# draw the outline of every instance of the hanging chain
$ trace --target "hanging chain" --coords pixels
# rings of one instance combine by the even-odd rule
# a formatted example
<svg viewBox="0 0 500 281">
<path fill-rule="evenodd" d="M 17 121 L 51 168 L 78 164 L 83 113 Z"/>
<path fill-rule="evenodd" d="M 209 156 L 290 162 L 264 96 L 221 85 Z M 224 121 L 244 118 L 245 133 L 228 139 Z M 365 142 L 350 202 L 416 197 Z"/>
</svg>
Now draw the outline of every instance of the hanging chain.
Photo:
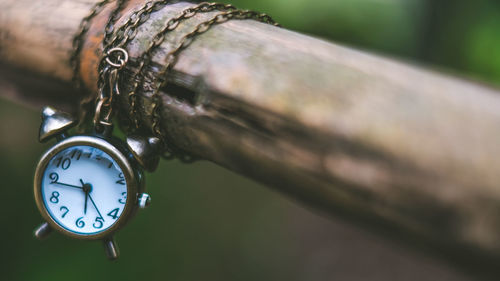
<svg viewBox="0 0 500 281">
<path fill-rule="evenodd" d="M 80 75 L 80 71 L 81 51 L 83 47 L 85 35 L 89 29 L 91 24 L 91 20 L 103 10 L 104 6 L 110 2 L 110 0 L 105 0 L 96 3 L 92 8 L 90 13 L 82 20 L 80 24 L 79 29 L 72 41 L 72 45 L 73 49 L 69 59 L 70 65 L 73 71 L 72 81 L 76 88 L 80 90 L 82 85 Z M 84 107 L 91 102 L 93 96 L 84 98 L 80 103 L 79 116 L 80 124 L 86 119 L 87 111 Z"/>
<path fill-rule="evenodd" d="M 120 26 L 114 33 L 114 29 L 113 25 L 107 25 L 105 37 L 103 40 L 103 52 L 106 54 L 111 48 L 120 48 L 124 49 L 129 42 L 134 39 L 137 33 L 138 27 L 140 25 L 149 19 L 150 13 L 158 10 L 171 1 L 168 0 L 161 1 L 148 1 L 131 15 L 122 26 Z M 103 87 L 104 79 L 103 71 L 104 71 L 106 64 L 106 55 L 102 56 L 98 66 L 98 88 Z M 111 23 L 112 16 L 110 20 Z M 121 39 L 121 41 L 117 40 Z"/>
<path fill-rule="evenodd" d="M 128 63 L 128 52 L 121 48 L 112 48 L 105 53 L 103 57 L 104 57 L 107 64 L 102 71 L 102 79 L 108 82 L 104 81 L 99 89 L 96 105 L 95 113 L 93 122 L 95 130 L 100 133 L 104 132 L 106 128 L 112 128 L 113 106 L 113 98 L 120 95 L 119 83 L 120 81 L 120 70 Z"/>
<path fill-rule="evenodd" d="M 103 54 L 101 60 L 105 62 L 105 66 L 99 65 L 98 72 L 98 83 L 97 81 L 98 94 L 96 98 L 96 105 L 93 123 L 94 123 L 94 127 L 97 132 L 103 132 L 106 127 L 110 128 L 112 124 L 111 120 L 113 116 L 113 96 L 119 94 L 118 84 L 119 82 L 119 69 L 124 67 L 128 60 L 128 54 L 125 50 L 117 48 L 109 50 L 108 46 L 114 31 L 114 27 L 119 18 L 121 12 L 129 0 L 117 0 L 115 9 L 111 13 L 105 27 L 103 40 L 102 44 L 103 48 Z M 112 59 L 116 59 L 117 61 L 113 63 Z M 104 81 L 108 79 L 107 83 Z"/>
<path fill-rule="evenodd" d="M 105 127 L 110 128 L 113 109 L 113 95 L 120 95 L 119 87 L 120 73 L 119 71 L 124 67 L 128 60 L 128 52 L 123 48 L 137 35 L 137 27 L 148 19 L 151 12 L 158 10 L 170 1 L 149 1 L 143 6 L 132 14 L 121 27 L 114 31 L 115 24 L 118 19 L 119 13 L 125 4 L 127 0 L 118 0 L 117 7 L 110 17 L 105 29 L 105 35 L 103 39 L 103 55 L 98 65 L 98 79 L 97 84 L 98 90 L 98 94 L 94 119 L 94 127 L 101 132 Z"/>
<path fill-rule="evenodd" d="M 154 35 L 144 53 L 136 59 L 139 64 L 134 74 L 134 83 L 128 97 L 130 116 L 133 124 L 130 130 L 137 130 L 140 126 L 140 119 L 137 101 L 138 90 L 145 80 L 145 69 L 151 66 L 154 52 L 165 40 L 166 35 L 177 28 L 181 22 L 201 13 L 217 11 L 221 12 L 207 21 L 200 23 L 190 32 L 182 37 L 174 49 L 166 55 L 165 63 L 161 69 L 155 76 L 155 80 L 153 84 L 152 103 L 152 132 L 163 141 L 167 148 L 165 157 L 170 158 L 177 157 L 182 161 L 188 162 L 193 157 L 172 146 L 167 134 L 163 132 L 161 124 L 161 98 L 160 91 L 167 83 L 167 76 L 175 64 L 179 54 L 192 43 L 197 36 L 206 32 L 213 26 L 234 19 L 242 20 L 250 19 L 278 26 L 269 15 L 247 10 L 238 10 L 233 6 L 228 4 L 212 3 L 203 2 L 195 6 L 185 9 L 177 16 L 166 22 L 159 32 Z M 120 95 L 119 86 L 119 73 L 128 61 L 128 54 L 125 47 L 137 36 L 138 27 L 149 19 L 151 13 L 159 10 L 173 0 L 152 0 L 147 2 L 133 13 L 119 28 L 115 30 L 116 23 L 121 11 L 128 0 L 117 0 L 116 7 L 111 14 L 106 25 L 103 41 L 103 55 L 98 65 L 98 97 L 92 95 L 82 100 L 81 109 L 85 112 L 85 106 L 95 99 L 96 105 L 94 120 L 95 125 L 110 125 L 112 116 L 113 96 Z M 103 8 L 111 0 L 104 0 L 95 5 L 88 16 L 83 19 L 79 31 L 73 41 L 73 53 L 70 60 L 74 75 L 73 81 L 78 87 L 80 84 L 80 53 L 83 46 L 84 37 L 90 26 L 91 21 Z"/>
<path fill-rule="evenodd" d="M 72 52 L 69 61 L 73 71 L 72 81 L 77 89 L 81 89 L 80 67 L 81 53 L 85 39 L 85 37 L 90 27 L 92 21 L 104 8 L 107 4 L 111 2 L 110 0 L 104 0 L 96 3 L 92 8 L 89 14 L 84 18 L 80 24 L 79 29 L 72 41 Z M 117 0 L 117 3 L 108 20 L 105 30 L 105 42 L 109 38 L 120 12 L 123 8 L 127 1 L 125 0 Z M 88 115 L 88 107 L 95 99 L 95 95 L 89 95 L 81 100 L 79 108 L 79 125 L 82 125 Z"/>
</svg>

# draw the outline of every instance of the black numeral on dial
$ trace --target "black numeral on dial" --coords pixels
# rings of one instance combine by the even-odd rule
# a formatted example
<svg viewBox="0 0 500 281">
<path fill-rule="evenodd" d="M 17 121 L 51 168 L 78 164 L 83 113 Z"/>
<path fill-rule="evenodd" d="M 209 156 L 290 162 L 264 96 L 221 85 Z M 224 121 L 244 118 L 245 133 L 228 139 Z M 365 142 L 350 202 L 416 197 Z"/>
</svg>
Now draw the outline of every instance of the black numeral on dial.
<svg viewBox="0 0 500 281">
<path fill-rule="evenodd" d="M 116 183 L 121 185 L 125 185 L 125 181 L 123 173 L 119 173 L 119 178 L 116 182 Z"/>
<path fill-rule="evenodd" d="M 118 202 L 122 204 L 125 204 L 126 203 L 127 193 L 128 192 L 123 192 L 121 193 L 122 197 L 123 198 L 118 199 Z"/>
<path fill-rule="evenodd" d="M 83 220 L 84 217 L 81 217 L 77 219 L 75 223 L 75 225 L 79 228 L 83 228 L 85 226 L 85 222 Z"/>
<path fill-rule="evenodd" d="M 60 167 L 64 170 L 66 170 L 70 167 L 71 163 L 71 159 L 70 158 L 66 158 L 60 157 L 56 159 L 57 163 L 56 162 L 56 167 Z"/>
<path fill-rule="evenodd" d="M 51 181 L 51 183 L 56 183 L 58 181 L 59 177 L 57 173 L 51 173 L 50 172 L 49 177 Z"/>
<path fill-rule="evenodd" d="M 118 218 L 118 214 L 119 208 L 116 208 L 114 209 L 107 214 L 107 215 L 116 220 Z"/>
<path fill-rule="evenodd" d="M 71 155 L 71 157 L 73 160 L 76 156 L 76 160 L 80 160 L 80 159 L 82 155 L 82 150 L 76 149 L 74 150 L 73 151 Z"/>
<path fill-rule="evenodd" d="M 58 203 L 59 201 L 59 194 L 60 196 L 59 192 L 55 191 L 51 193 L 53 194 L 52 195 L 49 200 L 50 200 L 51 203 Z"/>
<path fill-rule="evenodd" d="M 99 229 L 103 227 L 103 223 L 104 219 L 101 217 L 96 217 L 95 222 L 93 225 L 95 229 L 96 228 Z"/>
<path fill-rule="evenodd" d="M 62 206 L 61 208 L 60 206 L 60 211 L 63 211 L 63 213 L 61 217 L 64 218 L 69 211 L 69 210 L 66 206 Z"/>
</svg>

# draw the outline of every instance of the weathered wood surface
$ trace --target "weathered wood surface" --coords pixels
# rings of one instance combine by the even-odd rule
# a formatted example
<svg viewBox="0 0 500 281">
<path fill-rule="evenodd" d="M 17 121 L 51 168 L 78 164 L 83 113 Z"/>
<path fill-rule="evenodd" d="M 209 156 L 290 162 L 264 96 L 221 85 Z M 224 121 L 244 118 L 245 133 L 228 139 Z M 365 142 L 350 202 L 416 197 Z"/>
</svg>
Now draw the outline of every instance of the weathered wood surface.
<svg viewBox="0 0 500 281">
<path fill-rule="evenodd" d="M 442 75 L 261 23 L 235 20 L 216 26 L 200 37 L 182 53 L 169 79 L 176 88 L 163 93 L 163 125 L 179 147 L 235 171 L 265 183 L 304 202 L 332 213 L 399 232 L 462 257 L 465 261 L 479 257 L 489 259 L 491 265 L 500 260 L 500 117 L 500 93 L 489 88 Z M 0 58 L 6 63 L 60 81 L 70 81 L 71 71 L 68 62 L 72 38 L 80 22 L 95 1 L 48 0 L 44 1 L 6 0 L 0 2 Z M 108 7 L 93 23 L 83 53 L 82 67 L 83 79 L 89 88 L 95 89 L 97 63 L 103 26 L 112 7 Z M 157 12 L 142 26 L 137 38 L 128 47 L 132 59 L 127 70 L 133 72 L 134 60 L 145 48 L 144 42 L 169 18 L 191 4 L 177 3 Z M 197 16 L 181 24 L 178 30 L 168 36 L 154 60 L 156 64 L 162 64 L 162 57 L 178 39 L 196 24 L 211 17 L 214 13 Z M 130 3 L 120 23 L 144 0 L 135 0 Z M 69 92 L 57 91 L 75 104 L 79 97 Z M 150 97 L 147 92 L 140 99 L 148 109 Z M 45 103 L 55 100 L 33 96 Z M 148 110 L 143 110 L 148 125 Z"/>
</svg>

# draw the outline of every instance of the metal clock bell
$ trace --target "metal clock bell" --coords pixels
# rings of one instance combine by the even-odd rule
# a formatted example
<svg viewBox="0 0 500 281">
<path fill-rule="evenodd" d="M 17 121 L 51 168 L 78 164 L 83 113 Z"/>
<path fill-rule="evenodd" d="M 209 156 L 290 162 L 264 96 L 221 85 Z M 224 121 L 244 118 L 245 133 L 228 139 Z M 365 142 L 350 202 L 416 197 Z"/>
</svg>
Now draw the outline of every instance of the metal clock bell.
<svg viewBox="0 0 500 281">
<path fill-rule="evenodd" d="M 153 137 L 129 136 L 125 142 L 112 136 L 110 128 L 100 133 L 85 135 L 69 136 L 67 131 L 76 125 L 76 121 L 70 115 L 45 106 L 42 113 L 42 122 L 39 134 L 40 143 L 55 138 L 58 142 L 44 153 L 36 168 L 34 180 L 34 194 L 37 206 L 45 222 L 35 230 L 34 235 L 43 240 L 53 229 L 72 238 L 87 240 L 103 240 L 108 259 L 118 259 L 119 252 L 113 238 L 114 234 L 130 220 L 139 208 L 144 208 L 150 204 L 150 196 L 144 192 L 145 182 L 143 170 L 154 171 L 159 163 L 158 151 L 160 144 L 159 139 Z"/>
</svg>

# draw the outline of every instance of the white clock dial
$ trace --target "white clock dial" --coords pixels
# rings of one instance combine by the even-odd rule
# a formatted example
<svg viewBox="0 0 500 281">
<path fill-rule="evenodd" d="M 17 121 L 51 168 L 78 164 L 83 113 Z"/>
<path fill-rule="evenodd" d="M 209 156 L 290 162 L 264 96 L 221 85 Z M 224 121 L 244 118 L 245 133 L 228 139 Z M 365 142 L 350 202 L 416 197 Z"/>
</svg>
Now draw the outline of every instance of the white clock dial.
<svg viewBox="0 0 500 281">
<path fill-rule="evenodd" d="M 84 145 L 79 145 L 66 148 L 55 155 L 48 163 L 45 169 L 41 183 L 42 200 L 49 214 L 55 222 L 63 228 L 74 233 L 84 235 L 93 235 L 109 229 L 120 217 L 124 209 L 127 197 L 127 183 L 122 170 L 115 160 L 105 152 L 95 147 Z"/>
</svg>

